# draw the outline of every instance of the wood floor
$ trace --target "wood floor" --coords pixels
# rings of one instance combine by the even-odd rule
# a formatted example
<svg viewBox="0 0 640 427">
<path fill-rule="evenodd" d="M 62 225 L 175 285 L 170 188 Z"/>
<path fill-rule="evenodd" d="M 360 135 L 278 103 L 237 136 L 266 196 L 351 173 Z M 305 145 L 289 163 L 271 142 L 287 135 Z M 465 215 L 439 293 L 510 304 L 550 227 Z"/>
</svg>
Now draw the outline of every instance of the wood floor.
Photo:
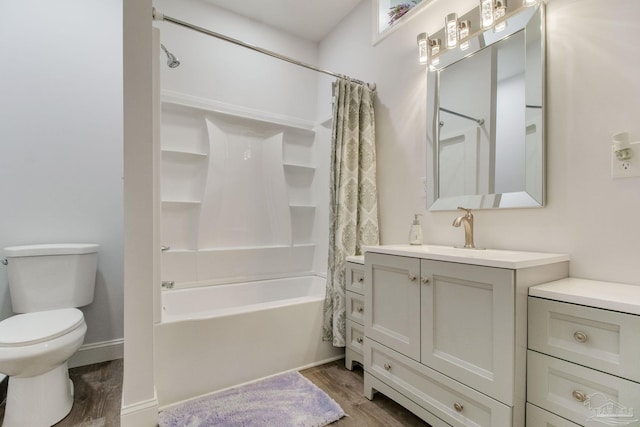
<svg viewBox="0 0 640 427">
<path fill-rule="evenodd" d="M 426 423 L 391 400 L 380 394 L 376 394 L 374 400 L 370 401 L 363 396 L 363 374 L 361 369 L 357 368 L 352 372 L 344 368 L 344 359 L 305 370 L 300 372 L 332 397 L 344 410 L 349 415 L 330 425 L 340 427 L 429 427 Z M 70 375 L 75 387 L 75 401 L 71 413 L 64 419 L 54 427 L 119 427 L 119 421 L 121 402 L 123 363 L 119 360 L 70 369 Z M 0 424 L 4 416 L 4 401 L 0 405 Z"/>
</svg>

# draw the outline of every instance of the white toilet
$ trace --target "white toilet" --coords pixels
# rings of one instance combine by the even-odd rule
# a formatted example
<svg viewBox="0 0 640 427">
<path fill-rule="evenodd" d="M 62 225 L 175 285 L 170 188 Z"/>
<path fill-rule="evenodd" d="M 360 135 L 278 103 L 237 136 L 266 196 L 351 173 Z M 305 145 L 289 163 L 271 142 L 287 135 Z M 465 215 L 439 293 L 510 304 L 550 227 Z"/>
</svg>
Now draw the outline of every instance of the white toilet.
<svg viewBox="0 0 640 427">
<path fill-rule="evenodd" d="M 83 342 L 87 328 L 82 312 L 76 308 L 93 302 L 96 273 L 98 244 L 48 244 L 46 245 L 16 246 L 3 249 L 8 270 L 9 287 L 13 311 L 18 314 L 0 322 L 0 372 L 10 377 L 9 381 L 3 427 L 25 426 L 34 427 L 48 427 L 63 419 L 70 411 L 73 404 L 73 385 L 68 375 L 67 361 L 79 348 Z"/>
</svg>

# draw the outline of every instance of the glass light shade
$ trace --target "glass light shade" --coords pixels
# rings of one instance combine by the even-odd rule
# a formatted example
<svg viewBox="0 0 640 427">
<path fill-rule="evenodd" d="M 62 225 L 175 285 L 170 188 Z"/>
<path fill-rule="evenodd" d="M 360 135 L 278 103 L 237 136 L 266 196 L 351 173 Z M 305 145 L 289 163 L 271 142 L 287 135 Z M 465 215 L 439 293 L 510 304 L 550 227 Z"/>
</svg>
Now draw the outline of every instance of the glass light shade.
<svg viewBox="0 0 640 427">
<path fill-rule="evenodd" d="M 447 48 L 452 48 L 457 46 L 458 40 L 458 17 L 456 13 L 452 13 L 447 15 L 445 21 L 445 25 L 447 44 L 446 43 Z"/>
<path fill-rule="evenodd" d="M 480 0 L 480 14 L 481 18 L 482 28 L 486 29 L 491 27 L 494 22 L 494 9 L 493 0 Z"/>
<path fill-rule="evenodd" d="M 420 33 L 417 37 L 418 48 L 419 58 L 419 64 L 426 64 L 428 59 L 428 37 L 426 33 Z"/>
</svg>

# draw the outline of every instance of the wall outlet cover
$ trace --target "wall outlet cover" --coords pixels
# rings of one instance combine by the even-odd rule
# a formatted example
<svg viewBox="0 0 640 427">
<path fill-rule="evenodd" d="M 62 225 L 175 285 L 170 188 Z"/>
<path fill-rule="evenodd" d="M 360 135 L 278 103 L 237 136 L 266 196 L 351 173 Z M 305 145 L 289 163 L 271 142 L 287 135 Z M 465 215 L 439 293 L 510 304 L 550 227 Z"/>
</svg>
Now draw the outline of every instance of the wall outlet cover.
<svg viewBox="0 0 640 427">
<path fill-rule="evenodd" d="M 640 176 L 640 142 L 632 142 L 630 145 L 632 155 L 629 160 L 618 160 L 615 151 L 612 146 L 611 157 L 611 174 L 612 178 L 621 178 L 636 177 Z"/>
</svg>

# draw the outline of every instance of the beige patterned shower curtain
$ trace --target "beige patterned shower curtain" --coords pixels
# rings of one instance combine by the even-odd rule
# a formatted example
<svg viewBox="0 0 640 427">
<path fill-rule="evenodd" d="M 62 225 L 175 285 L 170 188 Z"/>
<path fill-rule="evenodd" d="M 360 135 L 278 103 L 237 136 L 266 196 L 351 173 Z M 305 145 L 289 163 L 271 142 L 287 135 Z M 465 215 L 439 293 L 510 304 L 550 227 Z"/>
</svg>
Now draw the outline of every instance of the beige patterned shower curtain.
<svg viewBox="0 0 640 427">
<path fill-rule="evenodd" d="M 329 250 L 326 294 L 324 308 L 323 340 L 332 341 L 334 346 L 345 347 L 346 294 L 345 289 L 345 257 L 353 255 L 360 255 L 362 246 L 379 244 L 378 212 L 376 182 L 375 127 L 374 112 L 374 104 L 375 90 L 368 86 L 339 78 L 333 85 L 334 96 L 330 183 L 329 234 Z"/>
</svg>

